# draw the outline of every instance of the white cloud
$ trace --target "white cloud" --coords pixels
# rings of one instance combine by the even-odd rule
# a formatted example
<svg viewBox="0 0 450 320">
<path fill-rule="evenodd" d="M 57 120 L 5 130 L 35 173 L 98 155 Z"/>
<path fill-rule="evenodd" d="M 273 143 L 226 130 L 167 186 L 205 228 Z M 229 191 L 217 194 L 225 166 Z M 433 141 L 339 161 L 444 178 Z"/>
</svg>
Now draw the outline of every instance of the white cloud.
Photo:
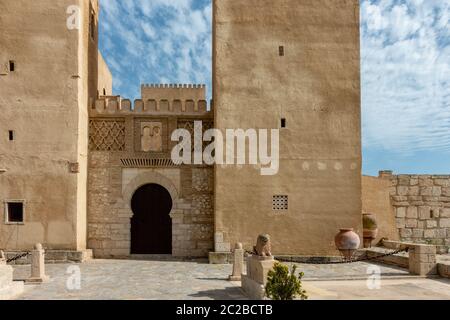
<svg viewBox="0 0 450 320">
<path fill-rule="evenodd" d="M 365 148 L 378 148 L 393 152 L 406 153 L 425 151 L 450 151 L 450 88 L 449 83 L 450 61 L 448 32 L 449 32 L 448 16 L 449 4 L 442 1 L 432 1 L 411 0 L 406 2 L 394 1 L 377 1 L 363 0 L 361 8 L 362 20 L 362 44 L 363 104 L 363 135 Z"/>
<path fill-rule="evenodd" d="M 366 149 L 378 149 L 405 154 L 424 151 L 450 151 L 450 30 L 449 26 L 450 2 L 439 0 L 361 0 L 362 30 L 363 118 L 363 140 Z M 102 48 L 115 76 L 115 88 L 126 97 L 138 98 L 140 82 L 206 83 L 211 91 L 211 23 L 212 7 L 210 1 L 196 0 L 102 0 Z"/>
<path fill-rule="evenodd" d="M 101 19 L 101 46 L 104 51 L 106 61 L 113 61 L 114 76 L 122 78 L 115 88 L 120 92 L 136 99 L 139 95 L 140 81 L 151 82 L 192 83 L 206 83 L 210 90 L 211 76 L 211 3 L 203 0 L 203 5 L 197 0 L 193 9 L 194 1 L 188 0 L 101 0 L 102 14 Z"/>
</svg>

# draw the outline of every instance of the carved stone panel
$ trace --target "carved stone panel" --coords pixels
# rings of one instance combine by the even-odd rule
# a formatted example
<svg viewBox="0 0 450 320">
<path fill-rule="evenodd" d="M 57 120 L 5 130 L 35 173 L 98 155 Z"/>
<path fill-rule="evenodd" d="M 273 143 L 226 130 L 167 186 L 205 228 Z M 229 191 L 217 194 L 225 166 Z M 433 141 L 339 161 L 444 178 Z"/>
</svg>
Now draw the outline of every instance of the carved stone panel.
<svg viewBox="0 0 450 320">
<path fill-rule="evenodd" d="M 155 156 L 161 157 L 168 151 L 168 128 L 167 119 L 159 118 L 134 118 L 134 150 L 136 155 L 156 157 Z"/>
<path fill-rule="evenodd" d="M 162 152 L 162 122 L 141 122 L 141 152 Z"/>
</svg>

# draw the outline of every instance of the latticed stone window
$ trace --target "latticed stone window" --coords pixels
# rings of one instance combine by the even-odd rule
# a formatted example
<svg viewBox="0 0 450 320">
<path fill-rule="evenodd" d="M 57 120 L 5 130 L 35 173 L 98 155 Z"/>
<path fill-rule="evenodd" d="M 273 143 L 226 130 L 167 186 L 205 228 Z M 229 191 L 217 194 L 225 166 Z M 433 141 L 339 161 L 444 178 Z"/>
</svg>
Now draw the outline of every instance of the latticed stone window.
<svg viewBox="0 0 450 320">
<path fill-rule="evenodd" d="M 89 149 L 92 151 L 125 151 L 125 122 L 120 120 L 91 120 L 89 123 Z"/>
<path fill-rule="evenodd" d="M 286 195 L 274 195 L 273 198 L 273 210 L 278 211 L 287 211 L 289 208 L 289 203 L 288 196 Z"/>
</svg>

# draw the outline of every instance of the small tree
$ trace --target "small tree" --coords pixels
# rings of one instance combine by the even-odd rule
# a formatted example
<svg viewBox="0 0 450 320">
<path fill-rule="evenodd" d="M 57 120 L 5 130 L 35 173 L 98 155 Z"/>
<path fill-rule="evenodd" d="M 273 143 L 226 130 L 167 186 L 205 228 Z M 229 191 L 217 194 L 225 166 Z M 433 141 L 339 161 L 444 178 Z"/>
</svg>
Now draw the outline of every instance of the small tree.
<svg viewBox="0 0 450 320">
<path fill-rule="evenodd" d="M 295 264 L 290 272 L 288 266 L 284 265 L 280 263 L 275 263 L 273 270 L 269 271 L 268 276 L 268 281 L 265 289 L 267 297 L 273 300 L 293 300 L 298 297 L 302 300 L 308 299 L 308 296 L 306 295 L 306 291 L 302 289 L 302 285 L 301 280 L 305 274 L 301 272 L 298 277 L 295 275 L 297 268 Z"/>
</svg>

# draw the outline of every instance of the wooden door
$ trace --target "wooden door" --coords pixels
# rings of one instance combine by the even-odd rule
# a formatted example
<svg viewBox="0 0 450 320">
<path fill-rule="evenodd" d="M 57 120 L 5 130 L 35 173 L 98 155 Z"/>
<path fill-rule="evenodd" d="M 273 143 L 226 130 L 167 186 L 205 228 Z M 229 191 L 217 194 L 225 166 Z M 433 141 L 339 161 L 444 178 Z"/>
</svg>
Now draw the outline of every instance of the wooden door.
<svg viewBox="0 0 450 320">
<path fill-rule="evenodd" d="M 162 186 L 155 184 L 148 184 L 138 189 L 133 196 L 131 205 L 134 215 L 131 221 L 131 254 L 172 254 L 172 222 L 169 215 L 172 208 L 172 200 L 168 191 Z"/>
</svg>

